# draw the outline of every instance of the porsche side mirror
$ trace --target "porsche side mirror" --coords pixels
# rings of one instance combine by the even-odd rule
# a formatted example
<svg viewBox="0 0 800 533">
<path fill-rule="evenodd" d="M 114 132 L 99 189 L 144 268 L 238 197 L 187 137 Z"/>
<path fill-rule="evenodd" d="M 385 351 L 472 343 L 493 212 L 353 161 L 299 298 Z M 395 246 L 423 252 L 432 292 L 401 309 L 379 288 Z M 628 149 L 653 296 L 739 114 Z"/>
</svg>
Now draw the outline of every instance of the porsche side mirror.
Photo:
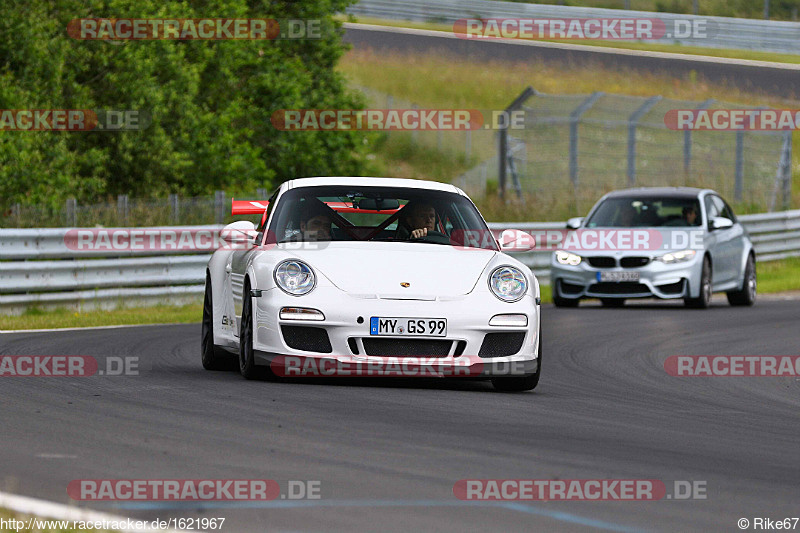
<svg viewBox="0 0 800 533">
<path fill-rule="evenodd" d="M 579 229 L 583 222 L 584 218 L 585 217 L 575 217 L 568 219 L 566 223 L 566 228 L 571 230 L 575 230 Z"/>
</svg>

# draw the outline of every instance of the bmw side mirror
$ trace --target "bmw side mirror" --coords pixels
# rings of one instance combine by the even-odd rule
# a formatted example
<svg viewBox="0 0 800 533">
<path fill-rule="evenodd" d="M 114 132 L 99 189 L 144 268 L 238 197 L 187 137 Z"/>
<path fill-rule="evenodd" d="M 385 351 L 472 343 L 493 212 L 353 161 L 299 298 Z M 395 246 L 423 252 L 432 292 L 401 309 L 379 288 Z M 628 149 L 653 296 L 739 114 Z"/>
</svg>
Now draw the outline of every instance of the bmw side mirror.
<svg viewBox="0 0 800 533">
<path fill-rule="evenodd" d="M 725 229 L 733 227 L 733 223 L 730 219 L 723 217 L 714 217 L 711 221 L 711 229 L 714 230 Z"/>
<path fill-rule="evenodd" d="M 585 217 L 575 217 L 568 219 L 566 223 L 566 228 L 571 230 L 575 230 L 579 229 L 583 222 L 584 218 Z"/>
</svg>

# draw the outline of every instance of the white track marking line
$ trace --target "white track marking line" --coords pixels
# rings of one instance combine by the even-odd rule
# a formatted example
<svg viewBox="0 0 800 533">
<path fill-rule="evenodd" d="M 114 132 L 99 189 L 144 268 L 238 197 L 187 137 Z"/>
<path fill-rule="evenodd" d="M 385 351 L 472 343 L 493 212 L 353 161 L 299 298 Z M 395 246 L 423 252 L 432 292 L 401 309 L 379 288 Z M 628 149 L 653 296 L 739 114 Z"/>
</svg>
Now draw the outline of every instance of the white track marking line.
<svg viewBox="0 0 800 533">
<path fill-rule="evenodd" d="M 33 515 L 38 518 L 60 520 L 94 522 L 100 521 L 113 522 L 125 522 L 130 518 L 95 511 L 83 508 L 74 507 L 39 499 L 15 495 L 10 493 L 0 492 L 0 507 L 19 513 Z M 122 533 L 137 532 L 152 532 L 156 531 L 170 533 L 182 533 L 174 529 L 154 529 L 149 527 L 141 529 L 119 529 Z M 130 519 L 136 521 L 138 520 L 152 524 L 152 520 L 138 519 Z"/>
<path fill-rule="evenodd" d="M 26 333 L 49 332 L 58 332 L 84 330 L 99 330 L 125 328 L 140 327 L 165 326 L 182 325 L 192 325 L 196 323 L 159 323 L 157 324 L 138 324 L 120 325 L 98 326 L 80 327 L 58 328 L 36 329 L 14 330 L 0 330 L 0 334 Z"/>
</svg>

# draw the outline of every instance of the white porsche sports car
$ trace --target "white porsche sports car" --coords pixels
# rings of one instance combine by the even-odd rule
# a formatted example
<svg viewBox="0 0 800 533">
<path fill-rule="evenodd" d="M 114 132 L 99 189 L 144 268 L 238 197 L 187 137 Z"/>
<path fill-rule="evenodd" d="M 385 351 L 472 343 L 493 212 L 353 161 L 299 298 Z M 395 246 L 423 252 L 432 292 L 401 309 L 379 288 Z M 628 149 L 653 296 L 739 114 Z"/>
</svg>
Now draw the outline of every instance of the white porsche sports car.
<svg viewBox="0 0 800 533">
<path fill-rule="evenodd" d="M 352 177 L 301 178 L 283 183 L 268 201 L 233 201 L 233 214 L 262 214 L 258 227 L 248 221 L 235 222 L 224 229 L 248 234 L 249 245 L 241 249 L 220 248 L 212 255 L 207 267 L 202 330 L 202 364 L 207 369 L 220 369 L 237 353 L 241 374 L 246 378 L 293 375 L 286 371 L 287 361 L 297 359 L 327 371 L 320 375 L 400 375 L 416 361 L 429 372 L 406 374 L 422 376 L 458 376 L 492 380 L 496 389 L 506 391 L 531 390 L 538 384 L 541 368 L 540 304 L 539 283 L 528 267 L 505 254 L 468 196 L 455 186 L 422 180 Z M 400 373 L 347 373 L 402 362 Z"/>
</svg>

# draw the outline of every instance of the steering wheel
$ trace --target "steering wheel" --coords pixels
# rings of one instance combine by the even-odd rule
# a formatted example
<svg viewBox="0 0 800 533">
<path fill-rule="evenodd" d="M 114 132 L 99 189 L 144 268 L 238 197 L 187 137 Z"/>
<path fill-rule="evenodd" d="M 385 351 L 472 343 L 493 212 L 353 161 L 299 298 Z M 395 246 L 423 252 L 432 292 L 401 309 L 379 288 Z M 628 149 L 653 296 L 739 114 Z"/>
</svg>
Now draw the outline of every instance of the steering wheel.
<svg viewBox="0 0 800 533">
<path fill-rule="evenodd" d="M 433 230 L 429 230 L 425 236 L 415 239 L 409 236 L 408 241 L 419 242 L 424 242 L 440 244 L 451 244 L 450 237 L 443 233 Z"/>
</svg>

